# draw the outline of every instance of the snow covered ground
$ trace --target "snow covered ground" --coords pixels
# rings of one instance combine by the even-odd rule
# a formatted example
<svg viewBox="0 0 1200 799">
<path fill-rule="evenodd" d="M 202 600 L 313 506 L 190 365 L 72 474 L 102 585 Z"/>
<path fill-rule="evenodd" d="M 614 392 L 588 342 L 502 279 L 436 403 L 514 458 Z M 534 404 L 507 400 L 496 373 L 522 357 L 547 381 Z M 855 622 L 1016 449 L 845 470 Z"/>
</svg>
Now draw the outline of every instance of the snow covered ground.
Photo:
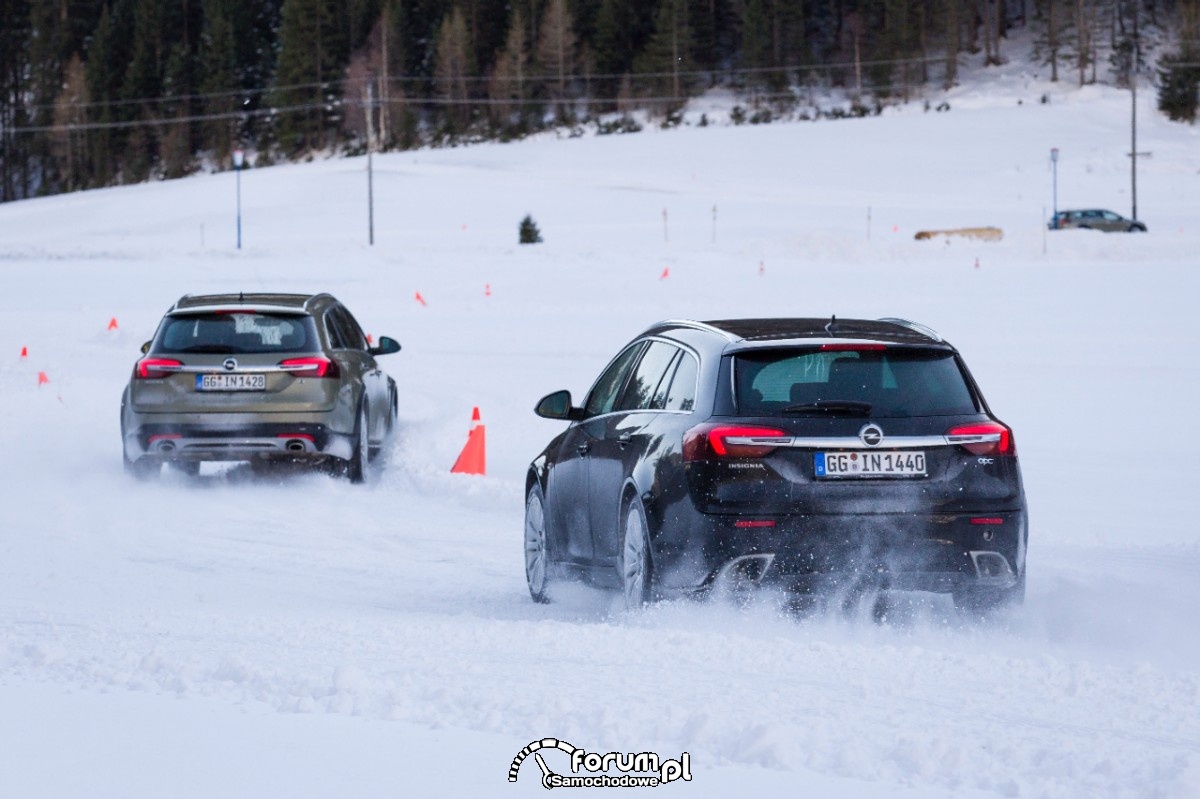
<svg viewBox="0 0 1200 799">
<path fill-rule="evenodd" d="M 691 753 L 694 780 L 665 789 L 682 796 L 780 795 L 875 797 L 1200 797 L 1200 552 L 1195 526 L 1198 467 L 1189 436 L 1200 377 L 1195 253 L 1200 250 L 1200 152 L 1196 129 L 1167 123 L 1142 107 L 1138 212 L 1150 234 L 1044 233 L 1051 199 L 1050 146 L 1060 147 L 1059 206 L 1129 209 L 1128 94 L 1095 87 L 1038 100 L 1047 86 L 1015 79 L 997 96 L 962 90 L 943 114 L 912 106 L 866 120 L 673 130 L 386 155 L 375 158 L 376 246 L 368 248 L 365 158 L 243 172 L 244 250 L 235 251 L 233 173 L 0 205 L 0 418 L 6 419 L 0 511 L 0 796 L 530 796 L 542 792 L 532 761 L 508 784 L 508 762 L 530 741 L 553 736 L 594 752 Z M 903 597 L 891 618 L 784 615 L 770 598 L 749 607 L 679 602 L 627 615 L 609 595 L 578 587 L 539 607 L 525 593 L 520 542 L 524 467 L 559 427 L 530 412 L 539 396 L 563 387 L 580 396 L 618 347 L 656 319 L 826 314 L 910 317 L 935 327 L 960 347 L 995 411 L 1016 430 L 1032 515 L 1027 605 L 990 626 L 963 623 L 941 597 Z M 405 348 L 385 364 L 400 384 L 401 430 L 387 469 L 364 488 L 314 475 L 264 483 L 232 471 L 139 485 L 121 473 L 118 398 L 141 343 L 181 293 L 260 289 L 335 292 L 374 335 L 393 335 Z M 480 479 L 447 474 L 466 436 L 472 405 L 481 407 L 488 434 L 489 476 Z M 918 229 L 1001 226 L 1002 243 L 912 239 Z M 518 247 L 517 222 L 531 212 L 546 243 Z M 565 754 L 545 759 L 565 774 Z"/>
</svg>

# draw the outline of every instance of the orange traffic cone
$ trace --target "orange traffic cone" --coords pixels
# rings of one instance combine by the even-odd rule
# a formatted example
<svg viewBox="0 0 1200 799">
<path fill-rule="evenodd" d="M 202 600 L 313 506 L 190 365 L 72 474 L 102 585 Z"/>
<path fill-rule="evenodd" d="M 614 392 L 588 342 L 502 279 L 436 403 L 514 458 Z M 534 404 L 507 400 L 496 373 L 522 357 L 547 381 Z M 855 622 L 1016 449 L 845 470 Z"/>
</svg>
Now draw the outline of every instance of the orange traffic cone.
<svg viewBox="0 0 1200 799">
<path fill-rule="evenodd" d="M 111 331 L 118 329 L 118 322 L 116 317 L 112 317 L 108 325 L 107 330 Z"/>
<path fill-rule="evenodd" d="M 27 346 L 22 346 L 20 353 L 20 359 L 24 359 L 28 357 L 28 353 Z"/>
<path fill-rule="evenodd" d="M 423 306 L 428 306 L 425 300 L 419 291 L 415 293 L 415 301 L 419 303 L 419 304 Z"/>
<path fill-rule="evenodd" d="M 481 423 L 479 407 L 474 407 L 472 415 L 472 423 L 467 442 L 451 470 L 454 473 L 485 475 L 486 465 L 485 426 Z"/>
<path fill-rule="evenodd" d="M 669 278 L 670 274 L 669 267 L 664 267 L 659 279 L 661 280 Z"/>
<path fill-rule="evenodd" d="M 39 371 L 37 378 L 37 384 L 39 387 L 43 385 L 48 384 L 50 381 L 47 375 L 44 371 Z"/>
</svg>

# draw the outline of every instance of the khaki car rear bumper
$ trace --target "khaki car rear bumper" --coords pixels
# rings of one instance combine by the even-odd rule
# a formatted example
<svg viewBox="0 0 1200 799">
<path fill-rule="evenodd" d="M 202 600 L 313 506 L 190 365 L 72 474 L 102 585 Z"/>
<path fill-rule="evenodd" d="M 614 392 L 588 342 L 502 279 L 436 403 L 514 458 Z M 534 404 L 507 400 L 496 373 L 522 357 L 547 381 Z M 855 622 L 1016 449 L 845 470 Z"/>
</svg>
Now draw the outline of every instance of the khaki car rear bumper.
<svg viewBox="0 0 1200 799">
<path fill-rule="evenodd" d="M 161 462 L 181 461 L 306 460 L 318 461 L 333 458 L 347 460 L 353 456 L 354 430 L 338 430 L 331 425 L 332 414 L 133 414 L 123 424 L 123 442 L 126 461 L 133 462 L 148 459 Z"/>
</svg>

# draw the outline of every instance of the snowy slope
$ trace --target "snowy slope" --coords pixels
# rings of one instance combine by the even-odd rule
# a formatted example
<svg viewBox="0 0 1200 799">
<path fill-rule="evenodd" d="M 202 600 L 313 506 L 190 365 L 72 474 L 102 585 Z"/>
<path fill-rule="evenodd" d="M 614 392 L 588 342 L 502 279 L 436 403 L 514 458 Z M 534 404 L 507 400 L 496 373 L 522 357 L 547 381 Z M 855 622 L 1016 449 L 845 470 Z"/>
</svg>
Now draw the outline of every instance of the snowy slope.
<svg viewBox="0 0 1200 799">
<path fill-rule="evenodd" d="M 1060 147 L 1059 206 L 1129 208 L 1127 94 L 1092 88 L 1036 102 L 1046 86 L 1018 81 L 987 99 L 964 90 L 946 114 L 911 107 L 856 121 L 709 128 L 394 154 L 375 158 L 376 246 L 368 248 L 364 158 L 247 171 L 242 177 L 245 250 L 234 250 L 234 175 L 227 174 L 0 205 L 0 411 L 7 424 L 0 524 L 0 796 L 394 795 L 415 784 L 423 795 L 527 796 L 542 792 L 530 762 L 515 787 L 504 780 L 510 759 L 528 742 L 553 735 L 593 751 L 690 752 L 696 778 L 677 792 L 714 797 L 740 790 L 822 796 L 1200 797 L 1200 553 L 1193 519 L 1198 468 L 1186 434 L 1200 375 L 1194 272 L 1200 241 L 1197 131 L 1141 115 L 1139 211 L 1149 235 L 1043 232 L 1051 194 L 1048 147 Z M 993 626 L 964 625 L 941 597 L 908 597 L 884 625 L 859 617 L 782 615 L 770 597 L 750 608 L 680 602 L 626 615 L 611 596 L 577 587 L 538 607 L 526 595 L 519 548 L 524 467 L 559 427 L 530 413 L 536 398 L 560 387 L 581 395 L 617 347 L 659 318 L 830 314 L 910 317 L 937 328 L 961 349 L 996 412 L 1016 430 L 1033 520 L 1027 606 Z M 163 312 L 181 293 L 239 289 L 328 290 L 343 298 L 369 330 L 405 344 L 386 364 L 401 386 L 401 432 L 387 469 L 366 488 L 313 476 L 264 484 L 230 473 L 136 485 L 120 471 L 116 407 L 130 367 Z M 448 475 L 477 404 L 488 427 L 489 477 Z M 1003 242 L 913 241 L 917 229 L 999 225 Z M 516 224 L 530 212 L 547 241 L 519 248 Z"/>
</svg>

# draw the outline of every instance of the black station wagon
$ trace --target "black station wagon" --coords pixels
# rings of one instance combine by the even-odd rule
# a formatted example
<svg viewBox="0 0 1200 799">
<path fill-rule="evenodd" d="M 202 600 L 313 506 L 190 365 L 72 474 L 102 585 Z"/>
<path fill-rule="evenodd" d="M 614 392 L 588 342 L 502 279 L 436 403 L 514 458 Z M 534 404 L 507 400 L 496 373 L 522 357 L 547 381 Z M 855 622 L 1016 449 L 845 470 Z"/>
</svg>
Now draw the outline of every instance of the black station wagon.
<svg viewBox="0 0 1200 799">
<path fill-rule="evenodd" d="M 567 390 L 550 394 L 536 405 L 539 416 L 571 422 L 530 465 L 526 481 L 525 566 L 532 599 L 547 602 L 555 579 L 574 578 L 621 590 L 629 608 L 660 598 L 708 592 L 716 586 L 772 586 L 800 594 L 877 587 L 950 593 L 963 610 L 982 611 L 1024 599 L 1027 509 L 1012 431 L 993 415 L 957 350 L 930 329 L 905 320 L 759 319 L 708 322 L 668 321 L 653 325 L 619 352 L 577 408 Z"/>
</svg>

